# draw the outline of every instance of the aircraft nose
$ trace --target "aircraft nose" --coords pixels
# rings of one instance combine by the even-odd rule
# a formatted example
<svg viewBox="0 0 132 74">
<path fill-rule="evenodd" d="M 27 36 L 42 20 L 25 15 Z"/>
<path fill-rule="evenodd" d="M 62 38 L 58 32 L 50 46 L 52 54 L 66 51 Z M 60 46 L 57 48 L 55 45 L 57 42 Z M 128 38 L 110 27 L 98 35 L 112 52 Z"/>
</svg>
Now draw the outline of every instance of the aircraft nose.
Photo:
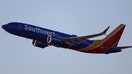
<svg viewBox="0 0 132 74">
<path fill-rule="evenodd" d="M 4 29 L 7 29 L 7 25 L 2 25 L 3 30 Z"/>
<path fill-rule="evenodd" d="M 5 24 L 1 26 L 4 30 L 8 32 L 14 34 L 17 30 L 18 32 L 16 25 L 15 26 L 12 24 Z"/>
<path fill-rule="evenodd" d="M 3 27 L 2 28 L 5 30 L 8 30 L 6 29 L 11 28 L 6 24 L 1 26 Z"/>
</svg>

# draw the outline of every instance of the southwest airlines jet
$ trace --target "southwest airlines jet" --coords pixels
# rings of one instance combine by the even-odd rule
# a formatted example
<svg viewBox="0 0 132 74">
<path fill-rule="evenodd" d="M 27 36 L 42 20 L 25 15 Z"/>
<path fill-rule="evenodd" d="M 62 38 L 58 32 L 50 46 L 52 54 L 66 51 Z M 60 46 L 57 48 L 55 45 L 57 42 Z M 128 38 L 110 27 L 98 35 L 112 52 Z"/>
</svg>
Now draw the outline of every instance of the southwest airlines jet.
<svg viewBox="0 0 132 74">
<path fill-rule="evenodd" d="M 122 49 L 128 48 L 132 47 L 132 46 L 122 46 L 118 47 L 117 44 L 118 46 L 119 41 L 124 30 L 125 26 L 124 24 L 121 24 L 114 30 L 108 35 L 104 38 L 99 40 L 88 40 L 91 38 L 103 35 L 106 33 L 109 28 L 109 27 L 104 30 L 103 32 L 91 35 L 84 36 L 80 36 L 65 34 L 60 32 L 47 29 L 31 25 L 23 23 L 16 22 L 12 22 L 7 24 L 6 24 L 2 26 L 3 29 L 12 34 L 22 37 L 28 38 L 33 40 L 32 43 L 33 45 L 37 47 L 44 48 L 52 45 L 58 47 L 66 48 L 82 52 L 89 53 L 94 53 L 98 54 L 102 53 L 106 54 L 120 52 L 122 51 Z"/>
</svg>

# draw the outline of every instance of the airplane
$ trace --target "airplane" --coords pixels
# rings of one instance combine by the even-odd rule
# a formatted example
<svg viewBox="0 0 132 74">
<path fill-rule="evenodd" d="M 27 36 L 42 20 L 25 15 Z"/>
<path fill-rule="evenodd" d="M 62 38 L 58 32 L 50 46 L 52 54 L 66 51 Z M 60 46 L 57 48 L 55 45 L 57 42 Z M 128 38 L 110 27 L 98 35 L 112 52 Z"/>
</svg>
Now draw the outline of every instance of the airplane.
<svg viewBox="0 0 132 74">
<path fill-rule="evenodd" d="M 110 26 L 108 26 L 105 30 L 100 33 L 95 34 L 91 35 L 81 36 L 67 34 L 56 31 L 51 30 L 44 28 L 39 27 L 24 23 L 16 22 L 10 22 L 10 23 L 2 25 L 2 28 L 8 32 L 15 35 L 22 37 L 29 38 L 27 39 L 32 39 L 32 45 L 36 46 L 37 47 L 44 48 L 52 45 L 52 46 L 65 48 L 70 49 L 77 51 L 88 53 L 99 54 L 107 54 L 121 52 L 123 48 L 124 49 L 127 48 L 131 48 L 132 46 L 119 46 L 119 47 L 117 46 L 121 37 L 123 32 L 126 25 L 122 24 L 121 24 L 114 30 L 108 35 L 105 38 L 97 40 L 90 40 L 90 38 L 99 37 L 97 36 L 105 35 L 108 30 Z"/>
</svg>

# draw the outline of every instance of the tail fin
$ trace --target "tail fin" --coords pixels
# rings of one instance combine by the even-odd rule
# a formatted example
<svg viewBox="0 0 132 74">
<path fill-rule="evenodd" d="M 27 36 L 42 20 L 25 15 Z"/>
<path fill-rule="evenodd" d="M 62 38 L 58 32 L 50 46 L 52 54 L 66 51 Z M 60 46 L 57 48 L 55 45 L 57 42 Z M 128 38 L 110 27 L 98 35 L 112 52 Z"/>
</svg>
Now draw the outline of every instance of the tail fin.
<svg viewBox="0 0 132 74">
<path fill-rule="evenodd" d="M 106 46 L 111 46 L 109 47 L 115 46 L 116 47 L 119 41 L 124 30 L 125 26 L 124 24 L 120 24 L 116 29 L 111 32 L 108 36 L 103 39 L 103 42 L 105 42 Z"/>
</svg>

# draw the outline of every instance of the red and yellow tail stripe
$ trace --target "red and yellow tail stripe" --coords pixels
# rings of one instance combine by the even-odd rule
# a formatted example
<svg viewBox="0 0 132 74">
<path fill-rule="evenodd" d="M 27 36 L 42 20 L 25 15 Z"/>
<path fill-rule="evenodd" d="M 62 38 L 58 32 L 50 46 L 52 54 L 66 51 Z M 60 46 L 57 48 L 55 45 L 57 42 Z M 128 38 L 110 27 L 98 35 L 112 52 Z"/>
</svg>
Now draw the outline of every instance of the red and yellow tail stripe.
<svg viewBox="0 0 132 74">
<path fill-rule="evenodd" d="M 119 42 L 117 41 L 119 41 L 122 34 L 124 30 L 125 26 L 124 24 L 120 24 L 116 29 L 111 32 L 108 36 L 101 40 L 96 40 L 89 46 L 85 48 L 79 50 L 83 52 L 97 53 L 103 52 L 107 50 L 117 43 Z"/>
</svg>

